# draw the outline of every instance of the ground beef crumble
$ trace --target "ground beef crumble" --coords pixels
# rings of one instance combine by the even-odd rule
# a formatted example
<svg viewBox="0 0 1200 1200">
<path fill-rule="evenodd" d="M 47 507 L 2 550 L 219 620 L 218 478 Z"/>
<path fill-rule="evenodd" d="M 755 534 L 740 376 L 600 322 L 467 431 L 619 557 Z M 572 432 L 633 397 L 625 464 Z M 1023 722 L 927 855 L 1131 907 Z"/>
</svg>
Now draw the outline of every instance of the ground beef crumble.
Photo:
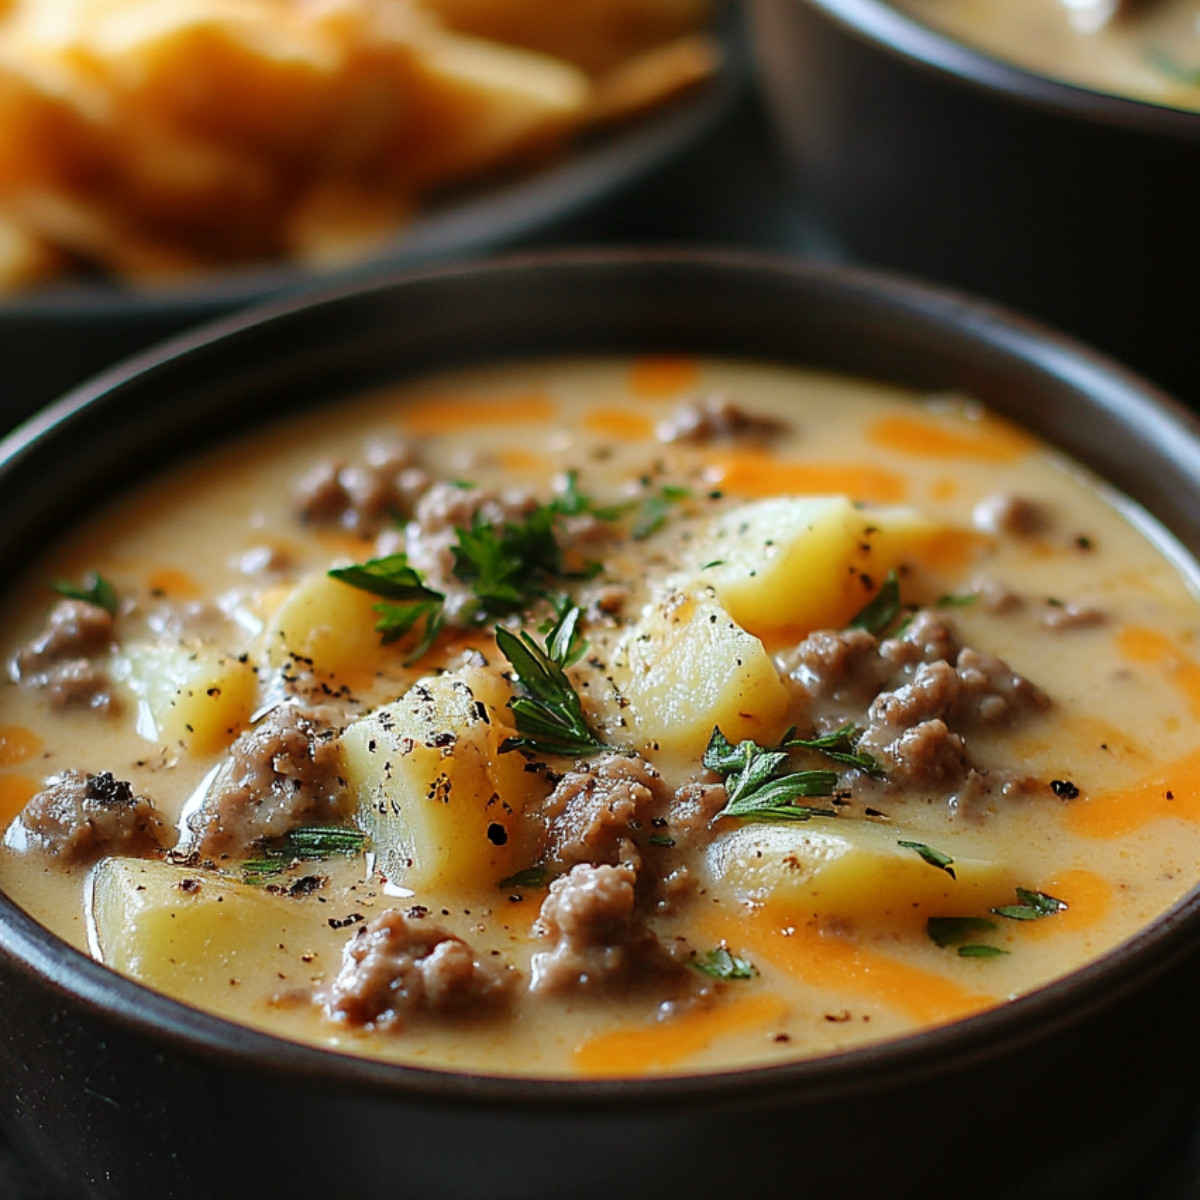
<svg viewBox="0 0 1200 1200">
<path fill-rule="evenodd" d="M 159 815 L 150 799 L 135 794 L 129 782 L 117 780 L 109 771 L 91 774 L 69 769 L 53 779 L 26 804 L 17 821 L 30 846 L 67 866 L 88 865 L 109 854 L 131 857 L 152 857 L 173 846 L 177 831 Z"/>
<path fill-rule="evenodd" d="M 115 711 L 117 703 L 108 674 L 95 659 L 111 651 L 115 642 L 115 620 L 106 609 L 82 600 L 63 599 L 49 611 L 46 628 L 31 642 L 14 656 L 9 668 L 13 678 L 28 686 L 45 689 L 54 708 L 83 707 L 106 713 Z"/>
<path fill-rule="evenodd" d="M 417 1014 L 457 1013 L 501 1004 L 511 993 L 517 974 L 502 964 L 480 960 L 466 942 L 425 919 L 409 919 L 397 909 L 389 909 L 360 927 L 344 948 L 341 971 L 318 997 L 328 1017 L 355 1026 L 395 1028 Z"/>
<path fill-rule="evenodd" d="M 551 949 L 533 954 L 531 990 L 536 993 L 586 992 L 597 993 L 633 986 L 640 981 L 667 976 L 683 979 L 686 970 L 639 916 L 637 870 L 627 862 L 616 866 L 580 863 L 552 883 L 534 928 L 538 937 L 554 942 Z"/>
<path fill-rule="evenodd" d="M 394 523 L 397 516 L 408 516 L 432 483 L 432 478 L 421 465 L 415 451 L 405 442 L 380 440 L 367 443 L 362 460 L 348 462 L 340 459 L 325 460 L 314 465 L 298 482 L 295 495 L 297 512 L 302 520 L 312 523 L 335 523 L 347 529 L 373 534 L 385 525 Z"/>
<path fill-rule="evenodd" d="M 786 427 L 782 422 L 750 413 L 726 395 L 719 393 L 694 399 L 681 405 L 657 426 L 657 435 L 660 441 L 702 444 L 734 440 L 765 441 L 786 433 Z"/>
<path fill-rule="evenodd" d="M 194 837 L 193 847 L 202 855 L 213 859 L 246 857 L 261 840 L 281 836 L 300 824 L 335 823 L 342 819 L 346 785 L 340 774 L 338 731 L 329 725 L 322 711 L 281 703 L 233 743 L 228 757 L 190 823 Z"/>
</svg>

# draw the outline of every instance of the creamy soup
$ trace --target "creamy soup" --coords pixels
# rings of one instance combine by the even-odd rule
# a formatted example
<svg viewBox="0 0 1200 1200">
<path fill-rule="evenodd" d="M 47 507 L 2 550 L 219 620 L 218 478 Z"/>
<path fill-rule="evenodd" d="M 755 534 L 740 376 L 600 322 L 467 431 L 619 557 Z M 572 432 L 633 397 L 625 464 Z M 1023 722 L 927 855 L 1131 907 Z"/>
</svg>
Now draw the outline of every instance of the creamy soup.
<svg viewBox="0 0 1200 1200">
<path fill-rule="evenodd" d="M 1179 108 L 1200 109 L 1200 5 L 1194 0 L 895 0 L 896 6 L 965 43 L 1039 73 L 1088 88 Z"/>
<path fill-rule="evenodd" d="M 761 364 L 655 358 L 529 363 L 443 374 L 337 405 L 200 458 L 116 501 L 34 565 L 11 593 L 3 625 L 10 680 L 0 692 L 0 797 L 6 820 L 0 879 L 14 899 L 64 939 L 145 985 L 238 1022 L 353 1053 L 448 1068 L 553 1076 L 692 1072 L 821 1055 L 937 1025 L 1004 1003 L 1120 943 L 1183 896 L 1200 877 L 1200 614 L 1190 565 L 1161 530 L 1075 465 L 973 403 Z"/>
</svg>

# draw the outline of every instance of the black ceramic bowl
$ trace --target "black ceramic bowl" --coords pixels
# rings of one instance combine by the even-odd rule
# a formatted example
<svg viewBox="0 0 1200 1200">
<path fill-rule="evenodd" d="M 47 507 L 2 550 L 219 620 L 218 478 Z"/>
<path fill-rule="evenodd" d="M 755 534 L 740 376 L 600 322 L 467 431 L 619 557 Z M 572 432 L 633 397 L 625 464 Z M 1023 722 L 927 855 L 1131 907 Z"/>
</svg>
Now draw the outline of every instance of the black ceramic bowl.
<svg viewBox="0 0 1200 1200">
<path fill-rule="evenodd" d="M 886 0 L 750 0 L 756 49 L 767 96 L 785 155 L 798 173 L 802 203 L 843 251 L 856 258 L 966 287 L 1030 311 L 1107 349 L 1193 402 L 1200 402 L 1195 346 L 1200 242 L 1193 234 L 1200 183 L 1200 113 L 1173 110 L 1049 80 L 966 47 L 896 11 Z"/>
<path fill-rule="evenodd" d="M 708 1200 L 790 1193 L 812 1197 L 923 1196 L 948 1185 L 959 1195 L 1037 1200 L 1144 1195 L 1194 1121 L 1200 1085 L 1195 1009 L 1200 892 L 1121 948 L 1056 984 L 962 1023 L 841 1056 L 707 1077 L 578 1082 L 476 1077 L 371 1062 L 271 1039 L 148 992 L 70 949 L 0 897 L 0 1121 L 24 1154 L 69 1195 L 122 1200 L 396 1197 L 406 1200 L 643 1200 L 681 1194 Z M 932 389 L 965 389 L 1052 440 L 1121 487 L 1158 517 L 1194 553 L 1200 553 L 1200 434 L 1191 418 L 1105 360 L 980 304 L 870 274 L 741 257 L 651 253 L 551 255 L 433 271 L 234 318 L 139 357 L 71 395 L 0 445 L 0 580 L 118 479 L 137 479 L 223 432 L 430 368 L 516 356 L 659 351 L 744 356 L 815 365 Z"/>
<path fill-rule="evenodd" d="M 323 273 L 285 264 L 256 264 L 220 270 L 164 287 L 136 287 L 97 277 L 58 282 L 24 292 L 0 295 L 0 432 L 97 371 L 158 340 L 204 321 L 274 296 L 348 283 L 387 271 L 521 247 L 614 237 L 666 237 L 679 209 L 673 181 L 709 155 L 740 114 L 747 78 L 745 40 L 738 12 L 729 9 L 718 28 L 723 60 L 715 78 L 642 119 L 585 139 L 565 157 L 532 172 L 501 178 L 442 197 L 361 263 Z"/>
</svg>

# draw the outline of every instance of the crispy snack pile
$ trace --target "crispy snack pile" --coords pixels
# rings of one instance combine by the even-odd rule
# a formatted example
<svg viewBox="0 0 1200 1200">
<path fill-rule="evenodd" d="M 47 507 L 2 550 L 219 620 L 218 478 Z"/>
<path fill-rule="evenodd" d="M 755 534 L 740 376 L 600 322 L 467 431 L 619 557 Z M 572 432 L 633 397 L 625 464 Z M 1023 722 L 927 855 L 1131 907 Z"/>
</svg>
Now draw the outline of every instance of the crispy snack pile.
<svg viewBox="0 0 1200 1200">
<path fill-rule="evenodd" d="M 327 267 L 359 257 L 405 222 L 431 192 L 489 172 L 534 164 L 560 152 L 583 130 L 636 115 L 712 73 L 717 51 L 701 27 L 709 15 L 709 0 L 0 0 L 0 287 L 15 288 L 87 265 L 136 281 L 164 280 L 224 264 L 274 258 Z"/>
</svg>

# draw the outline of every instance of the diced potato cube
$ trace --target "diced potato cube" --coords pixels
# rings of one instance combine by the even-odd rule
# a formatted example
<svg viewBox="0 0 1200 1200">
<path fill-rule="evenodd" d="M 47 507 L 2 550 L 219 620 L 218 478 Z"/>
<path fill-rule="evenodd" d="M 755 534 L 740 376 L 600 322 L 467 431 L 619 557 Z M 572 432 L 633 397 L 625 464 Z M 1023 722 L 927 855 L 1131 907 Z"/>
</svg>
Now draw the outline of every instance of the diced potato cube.
<svg viewBox="0 0 1200 1200">
<path fill-rule="evenodd" d="M 96 945 L 103 963 L 157 990 L 195 1003 L 200 995 L 228 996 L 233 985 L 248 994 L 281 986 L 281 977 L 294 983 L 308 982 L 294 977 L 299 956 L 321 937 L 323 922 L 302 904 L 207 871 L 188 869 L 158 860 L 109 858 L 98 864 L 94 874 L 92 917 Z"/>
<path fill-rule="evenodd" d="M 373 609 L 379 599 L 365 591 L 349 586 L 321 572 L 304 578 L 274 612 L 265 635 L 268 656 L 277 663 L 291 656 L 310 660 L 315 671 L 345 680 L 359 672 L 372 670 L 381 655 L 380 635 L 375 629 L 378 618 Z"/>
<path fill-rule="evenodd" d="M 796 640 L 815 629 L 842 627 L 869 601 L 888 572 L 900 565 L 938 532 L 938 526 L 920 512 L 902 507 L 857 508 L 844 496 L 799 498 L 775 498 L 739 506 L 720 515 L 697 547 L 698 578 L 713 588 L 719 601 L 743 628 L 767 641 Z"/>
<path fill-rule="evenodd" d="M 180 744 L 196 754 L 211 754 L 228 746 L 248 724 L 257 700 L 257 676 L 249 661 L 222 652 L 211 646 L 132 644 L 124 654 L 117 672 L 136 699 L 138 732 L 147 739 L 170 745 Z"/>
<path fill-rule="evenodd" d="M 342 737 L 345 775 L 358 803 L 357 823 L 371 835 L 380 870 L 390 879 L 414 890 L 488 887 L 535 861 L 538 826 L 522 813 L 530 779 L 520 754 L 501 754 L 498 747 L 510 731 L 461 674 L 448 674 L 419 681 L 401 698 L 352 724 Z"/>
<path fill-rule="evenodd" d="M 677 594 L 651 609 L 633 629 L 626 643 L 627 677 L 622 674 L 618 685 L 630 703 L 624 717 L 632 722 L 639 743 L 693 759 L 700 759 L 716 725 L 732 743 L 750 738 L 761 743 L 775 742 L 782 733 L 789 696 L 761 642 L 738 625 L 717 602 Z"/>
<path fill-rule="evenodd" d="M 795 911 L 798 919 L 816 915 L 862 919 L 886 917 L 910 920 L 935 915 L 968 915 L 985 913 L 990 906 L 1010 902 L 1017 880 L 1010 868 L 1000 863 L 956 852 L 955 839 L 942 836 L 936 849 L 953 855 L 953 875 L 923 859 L 919 853 L 898 843 L 906 838 L 897 829 L 864 821 L 816 818 L 803 824 L 747 823 L 717 836 L 707 850 L 707 867 L 714 879 L 730 885 L 738 896 L 772 901 Z"/>
</svg>

